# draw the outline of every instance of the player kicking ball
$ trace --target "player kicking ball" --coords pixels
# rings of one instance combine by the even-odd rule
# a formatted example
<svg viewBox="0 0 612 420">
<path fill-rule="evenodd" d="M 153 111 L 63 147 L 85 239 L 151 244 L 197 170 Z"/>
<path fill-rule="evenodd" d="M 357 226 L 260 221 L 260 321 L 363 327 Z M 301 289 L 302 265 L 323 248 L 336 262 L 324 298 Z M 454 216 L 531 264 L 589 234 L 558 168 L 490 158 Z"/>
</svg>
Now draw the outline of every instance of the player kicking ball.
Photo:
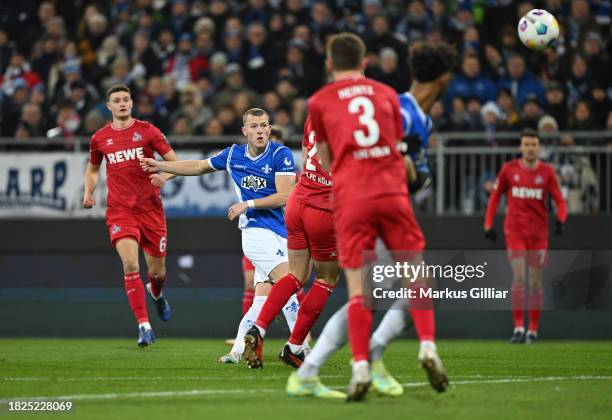
<svg viewBox="0 0 612 420">
<path fill-rule="evenodd" d="M 255 324 L 245 336 L 245 357 L 250 367 L 259 368 L 263 366 L 263 338 L 270 323 L 283 307 L 291 296 L 303 287 L 309 277 L 311 257 L 316 269 L 316 279 L 301 303 L 296 323 L 288 342 L 281 351 L 279 357 L 284 363 L 296 368 L 302 364 L 305 355 L 303 344 L 308 333 L 318 319 L 336 284 L 340 269 L 337 260 L 336 241 L 331 210 L 331 191 L 332 181 L 328 172 L 323 169 L 317 155 L 316 134 L 311 125 L 310 118 L 306 119 L 302 145 L 303 171 L 298 184 L 289 198 L 285 213 L 288 238 L 289 264 L 289 273 L 274 285 L 263 308 Z M 315 391 L 317 395 L 325 398 L 346 397 L 342 393 L 330 390 L 316 383 Z"/>
<path fill-rule="evenodd" d="M 255 294 L 252 304 L 240 322 L 234 344 L 230 352 L 218 360 L 223 363 L 238 363 L 244 351 L 244 336 L 255 322 L 270 292 L 273 283 L 284 277 L 289 271 L 287 252 L 287 234 L 283 209 L 295 183 L 295 167 L 292 153 L 287 147 L 269 140 L 271 128 L 269 116 L 263 109 L 253 108 L 244 112 L 242 132 L 247 140 L 247 144 L 241 145 L 235 144 L 225 149 L 215 156 L 204 160 L 190 160 L 174 162 L 162 162 L 149 158 L 140 159 L 142 170 L 151 173 L 164 172 L 188 176 L 197 176 L 220 170 L 227 170 L 233 182 L 239 201 L 228 209 L 229 220 L 239 219 L 239 227 L 242 231 L 242 245 L 244 255 L 251 261 L 255 268 Z M 293 331 L 299 307 L 295 294 L 282 309 L 289 327 Z"/>
<path fill-rule="evenodd" d="M 139 334 L 138 346 L 143 347 L 150 345 L 156 340 L 147 313 L 144 288 L 139 271 L 139 246 L 143 249 L 148 270 L 146 290 L 153 300 L 159 317 L 163 322 L 171 319 L 171 308 L 162 292 L 166 279 L 165 257 L 167 252 L 167 237 L 165 217 L 159 189 L 174 175 L 166 174 L 147 174 L 142 171 L 138 159 L 148 157 L 153 158 L 156 151 L 165 161 L 176 161 L 177 157 L 162 133 L 150 123 L 134 119 L 131 114 L 133 104 L 130 90 L 127 86 L 120 84 L 110 88 L 106 95 L 106 105 L 112 115 L 112 121 L 94 134 L 90 142 L 90 157 L 85 176 L 83 207 L 89 209 L 95 205 L 94 192 L 97 186 L 102 159 L 106 160 L 107 183 L 108 189 L 106 219 L 111 241 L 122 261 L 125 291 L 131 308 L 137 321 Z"/>
<path fill-rule="evenodd" d="M 409 191 L 414 192 L 427 186 L 429 182 L 430 172 L 427 163 L 427 154 L 428 142 L 431 129 L 431 120 L 427 114 L 435 102 L 444 92 L 450 80 L 453 67 L 456 62 L 456 52 L 449 46 L 445 44 L 415 43 L 410 50 L 410 64 L 413 71 L 414 81 L 409 92 L 398 95 L 403 125 L 404 142 L 408 147 L 402 148 L 408 157 L 406 166 L 408 171 Z M 384 317 L 370 340 L 370 352 L 372 387 L 379 395 L 398 396 L 403 394 L 403 386 L 388 373 L 383 361 L 383 354 L 388 345 L 411 325 L 413 316 L 419 321 L 415 329 L 424 350 L 418 359 L 426 359 L 425 354 L 433 345 L 435 326 L 433 319 L 428 317 L 434 313 L 419 309 L 409 310 L 408 300 L 398 300 Z M 349 307 L 345 305 L 328 321 L 315 347 L 296 374 L 290 377 L 287 389 L 299 394 L 299 389 L 305 389 L 300 385 L 311 376 L 318 375 L 319 370 L 332 354 L 345 344 L 347 337 L 346 321 Z M 445 390 L 448 382 L 439 358 L 431 358 L 437 365 L 427 371 L 432 386 L 440 392 Z"/>
<path fill-rule="evenodd" d="M 533 344 L 537 340 L 542 304 L 543 272 L 548 263 L 548 212 L 547 203 L 550 195 L 554 201 L 557 211 L 557 217 L 555 233 L 559 236 L 563 231 L 567 216 L 567 207 L 561 193 L 556 175 L 553 167 L 539 160 L 540 144 L 538 134 L 532 130 L 526 130 L 521 134 L 520 143 L 521 157 L 504 164 L 499 172 L 493 192 L 488 201 L 484 224 L 484 232 L 487 239 L 496 242 L 497 236 L 493 223 L 500 196 L 507 195 L 507 212 L 504 223 L 507 253 L 513 273 L 511 294 L 514 329 L 510 342 Z M 529 284 L 529 324 L 526 333 L 524 322 L 525 280 L 526 270 Z"/>
</svg>

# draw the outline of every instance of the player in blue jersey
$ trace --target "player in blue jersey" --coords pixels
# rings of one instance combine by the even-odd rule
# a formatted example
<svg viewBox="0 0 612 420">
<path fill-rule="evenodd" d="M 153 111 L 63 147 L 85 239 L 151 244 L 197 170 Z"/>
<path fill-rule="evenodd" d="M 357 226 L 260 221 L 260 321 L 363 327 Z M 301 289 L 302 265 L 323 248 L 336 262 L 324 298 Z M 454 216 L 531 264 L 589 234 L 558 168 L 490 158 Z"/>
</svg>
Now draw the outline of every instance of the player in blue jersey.
<svg viewBox="0 0 612 420">
<path fill-rule="evenodd" d="M 457 55 L 453 48 L 446 44 L 416 43 L 411 47 L 409 60 L 412 71 L 413 81 L 410 91 L 399 95 L 400 103 L 400 112 L 403 121 L 404 151 L 410 192 L 417 191 L 428 184 L 430 177 L 430 171 L 427 162 L 427 150 L 429 137 L 432 127 L 431 119 L 427 114 L 446 89 L 451 78 L 453 68 L 457 62 Z M 401 395 L 403 391 L 401 384 L 390 375 L 381 359 L 386 346 L 412 324 L 407 300 L 398 300 L 385 315 L 370 340 L 370 353 L 372 388 L 379 394 L 393 396 Z M 309 379 L 318 376 L 320 368 L 332 354 L 347 342 L 348 303 L 335 313 L 327 322 L 315 346 L 295 375 L 291 376 L 287 386 L 288 395 L 314 395 L 307 386 Z M 430 383 L 439 392 L 444 391 L 449 384 L 440 359 L 436 356 L 432 361 L 437 365 L 426 369 Z M 417 335 L 421 335 L 426 329 L 416 324 Z"/>
<path fill-rule="evenodd" d="M 244 113 L 242 131 L 247 140 L 247 144 L 241 145 L 235 144 L 225 149 L 215 156 L 204 160 L 188 160 L 174 162 L 170 165 L 153 159 L 141 159 L 141 167 L 147 172 L 164 172 L 178 175 L 195 176 L 222 170 L 229 171 L 239 201 L 228 209 L 228 218 L 232 220 L 239 218 L 239 227 L 242 231 L 242 244 L 244 255 L 255 265 L 255 296 L 252 305 L 240 322 L 237 335 L 231 351 L 218 360 L 224 363 L 238 363 L 244 351 L 244 335 L 256 320 L 274 282 L 288 274 L 287 237 L 283 208 L 295 184 L 296 172 L 292 153 L 287 147 L 269 140 L 271 129 L 269 116 L 265 110 L 253 108 Z M 283 309 L 289 328 L 293 329 L 299 307 L 297 299 L 294 294 Z"/>
</svg>

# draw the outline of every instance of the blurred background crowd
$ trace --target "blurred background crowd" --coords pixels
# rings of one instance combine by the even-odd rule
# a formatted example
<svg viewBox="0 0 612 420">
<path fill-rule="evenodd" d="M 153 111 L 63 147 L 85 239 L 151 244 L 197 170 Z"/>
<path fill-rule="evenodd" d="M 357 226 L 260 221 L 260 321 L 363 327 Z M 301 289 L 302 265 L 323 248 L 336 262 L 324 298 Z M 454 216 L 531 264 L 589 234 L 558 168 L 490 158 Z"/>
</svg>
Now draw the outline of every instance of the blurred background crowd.
<svg viewBox="0 0 612 420">
<path fill-rule="evenodd" d="M 487 141 L 496 144 L 494 132 L 518 130 L 529 127 L 543 131 L 612 129 L 611 97 L 611 4 L 610 0 L 536 1 L 478 0 L 453 1 L 431 0 L 115 0 L 111 1 L 67 0 L 1 0 L 0 5 L 0 136 L 17 138 L 89 136 L 109 119 L 103 92 L 118 81 L 132 87 L 135 117 L 151 121 L 169 136 L 240 134 L 241 114 L 251 106 L 261 106 L 271 112 L 275 124 L 283 128 L 285 136 L 300 132 L 304 121 L 306 99 L 325 82 L 324 51 L 326 36 L 343 30 L 358 33 L 367 45 L 369 63 L 366 75 L 386 83 L 400 92 L 408 90 L 412 81 L 406 55 L 411 43 L 418 40 L 450 42 L 460 51 L 461 62 L 445 96 L 431 110 L 434 126 L 437 131 L 482 131 L 490 134 Z M 551 11 L 560 22 L 561 36 L 557 46 L 542 53 L 529 51 L 517 40 L 516 23 L 521 15 L 537 6 Z"/>
</svg>

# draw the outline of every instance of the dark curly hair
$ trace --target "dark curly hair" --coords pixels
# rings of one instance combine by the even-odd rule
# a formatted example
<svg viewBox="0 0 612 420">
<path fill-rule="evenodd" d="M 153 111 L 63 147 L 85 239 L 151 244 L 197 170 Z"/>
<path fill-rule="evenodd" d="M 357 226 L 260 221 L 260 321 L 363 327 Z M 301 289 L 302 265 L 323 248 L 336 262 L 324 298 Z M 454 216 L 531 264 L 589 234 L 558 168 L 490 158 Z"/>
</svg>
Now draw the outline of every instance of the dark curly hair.
<svg viewBox="0 0 612 420">
<path fill-rule="evenodd" d="M 413 77 L 419 82 L 424 83 L 434 81 L 446 73 L 455 69 L 458 64 L 458 55 L 455 49 L 451 46 L 445 43 L 435 43 L 417 42 L 411 46 L 409 56 L 409 61 Z"/>
</svg>

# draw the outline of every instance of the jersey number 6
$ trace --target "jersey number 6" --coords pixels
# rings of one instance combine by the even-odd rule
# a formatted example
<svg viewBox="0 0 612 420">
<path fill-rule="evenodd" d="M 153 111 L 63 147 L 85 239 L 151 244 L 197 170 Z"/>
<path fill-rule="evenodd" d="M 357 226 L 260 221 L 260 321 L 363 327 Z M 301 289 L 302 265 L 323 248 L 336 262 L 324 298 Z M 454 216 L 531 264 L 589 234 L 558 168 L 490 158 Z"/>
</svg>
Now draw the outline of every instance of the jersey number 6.
<svg viewBox="0 0 612 420">
<path fill-rule="evenodd" d="M 348 105 L 348 109 L 351 114 L 359 114 L 359 123 L 367 128 L 367 136 L 363 130 L 356 130 L 353 132 L 353 136 L 357 144 L 362 147 L 368 147 L 377 143 L 379 139 L 380 130 L 377 122 L 374 118 L 375 110 L 373 103 L 368 97 L 358 96 L 351 100 Z"/>
</svg>

